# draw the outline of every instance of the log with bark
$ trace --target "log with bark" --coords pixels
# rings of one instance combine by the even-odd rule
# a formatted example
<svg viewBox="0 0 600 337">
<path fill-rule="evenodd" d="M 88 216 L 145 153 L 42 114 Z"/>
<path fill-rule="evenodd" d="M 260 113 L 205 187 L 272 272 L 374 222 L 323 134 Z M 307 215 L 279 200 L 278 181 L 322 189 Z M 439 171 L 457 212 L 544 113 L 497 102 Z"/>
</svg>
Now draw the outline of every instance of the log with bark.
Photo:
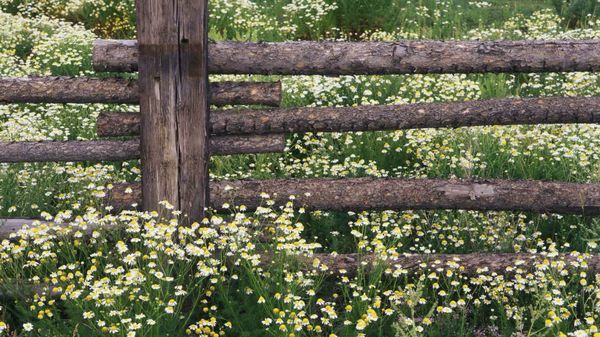
<svg viewBox="0 0 600 337">
<path fill-rule="evenodd" d="M 140 139 L 124 140 L 115 140 L 69 141 L 61 142 L 22 142 L 0 143 L 0 163 L 35 162 L 66 162 L 89 161 L 115 161 L 140 159 Z M 280 134 L 273 135 L 223 136 L 211 138 L 210 143 L 210 150 L 212 155 L 224 155 L 283 152 L 285 148 L 285 136 Z"/>
<path fill-rule="evenodd" d="M 357 275 L 359 271 L 366 274 L 373 272 L 376 266 L 381 266 L 394 273 L 416 277 L 425 273 L 437 272 L 445 274 L 449 270 L 456 274 L 474 277 L 481 275 L 502 275 L 509 277 L 517 273 L 529 273 L 541 269 L 546 271 L 550 269 L 563 269 L 573 272 L 585 272 L 593 275 L 600 272 L 600 254 L 559 254 L 553 257 L 546 254 L 514 253 L 471 253 L 469 254 L 404 254 L 383 260 L 378 256 L 371 254 L 360 255 L 356 254 L 315 254 L 311 256 L 293 256 L 298 262 L 298 269 L 304 272 L 317 269 L 325 275 L 353 277 Z M 58 298 L 62 293 L 61 289 L 46 283 L 34 284 L 20 280 L 5 280 L 0 287 L 0 299 L 7 300 L 25 300 L 35 295 L 51 298 Z M 260 263 L 262 268 L 268 268 L 269 263 L 273 260 L 271 253 L 262 253 Z"/>
<path fill-rule="evenodd" d="M 600 119 L 600 98 L 557 97 L 547 98 L 528 98 L 494 99 L 465 102 L 439 103 L 426 103 L 399 105 L 380 105 L 352 107 L 313 107 L 229 110 L 216 113 L 211 116 L 210 132 L 219 135 L 230 134 L 259 134 L 297 132 L 335 132 L 393 130 L 419 128 L 459 127 L 489 125 L 576 123 L 598 123 Z M 135 114 L 113 113 L 103 113 L 98 117 L 97 130 L 100 136 L 115 136 L 139 134 L 140 116 Z"/>
<path fill-rule="evenodd" d="M 408 274 L 414 274 L 421 271 L 441 269 L 452 269 L 458 272 L 472 275 L 479 272 L 504 274 L 512 269 L 519 269 L 530 272 L 536 264 L 545 260 L 552 261 L 562 260 L 567 262 L 567 268 L 571 265 L 583 266 L 584 262 L 588 270 L 595 273 L 600 271 L 600 255 L 580 256 L 566 254 L 550 257 L 546 255 L 521 253 L 516 254 L 510 253 L 471 253 L 469 254 L 409 254 L 390 257 L 385 261 L 380 259 L 382 257 L 369 254 L 362 255 L 354 254 L 341 254 L 337 255 L 325 254 L 316 254 L 312 256 L 297 256 L 301 268 L 305 270 L 311 268 L 315 259 L 319 259 L 319 265 L 325 265 L 329 273 L 337 274 L 354 275 L 359 268 L 369 272 L 377 263 L 389 267 L 393 270 L 402 269 Z M 0 219 L 0 239 L 10 239 L 12 234 L 17 232 L 25 225 L 31 227 L 50 224 L 47 222 L 30 219 Z M 267 266 L 272 259 L 272 254 L 265 252 L 262 256 L 261 261 L 263 266 Z M 84 235 L 90 235 L 97 226 L 89 226 L 84 230 Z M 68 227 L 68 225 L 53 225 L 60 227 Z"/>
<path fill-rule="evenodd" d="M 140 144 L 139 140 L 128 140 L 124 141 L 118 140 L 95 140 L 93 141 L 51 141 L 29 142 L 20 142 L 0 143 L 0 163 L 37 162 L 65 162 L 88 161 L 119 161 L 139 158 L 139 150 Z"/>
<path fill-rule="evenodd" d="M 266 205 L 265 199 L 261 198 L 260 193 L 264 192 L 269 194 L 277 206 L 285 205 L 289 200 L 290 194 L 295 196 L 294 206 L 313 210 L 348 211 L 370 210 L 455 209 L 486 211 L 525 211 L 539 213 L 559 213 L 595 216 L 600 215 L 600 184 L 588 184 L 540 181 L 427 179 L 385 179 L 363 178 L 337 179 L 320 178 L 322 179 L 282 179 L 268 180 L 211 182 L 210 187 L 211 206 L 219 211 L 224 203 L 246 206 L 249 211 Z M 108 202 L 117 209 L 128 209 L 133 204 L 139 204 L 141 194 L 139 185 L 133 184 L 117 185 L 108 196 Z"/>
<path fill-rule="evenodd" d="M 0 77 L 0 103 L 118 103 L 135 104 L 139 103 L 139 89 L 137 80 L 118 78 L 57 77 L 28 77 L 14 78 Z M 210 84 L 210 103 L 214 105 L 258 105 L 279 106 L 281 99 L 281 82 L 215 82 Z"/>
<path fill-rule="evenodd" d="M 526 272 L 533 272 L 537 267 L 541 268 L 543 263 L 547 268 L 554 262 L 556 267 L 556 262 L 564 262 L 566 270 L 574 270 L 578 267 L 593 274 L 600 272 L 600 255 L 588 255 L 562 254 L 551 256 L 544 254 L 514 253 L 472 253 L 468 254 L 407 254 L 396 256 L 389 256 L 387 260 L 382 260 L 380 256 L 369 254 L 362 255 L 356 254 L 341 254 L 337 255 L 325 254 L 316 254 L 312 256 L 297 256 L 301 264 L 301 269 L 316 269 L 312 266 L 318 258 L 318 264 L 327 266 L 327 272 L 333 274 L 352 276 L 357 274 L 358 269 L 368 273 L 377 265 L 388 267 L 393 271 L 404 273 L 412 275 L 439 270 L 452 270 L 456 273 L 471 275 L 484 274 L 488 275 L 493 274 L 503 275 L 512 274 L 517 271 Z M 272 259 L 269 255 L 263 255 L 261 263 L 265 265 Z"/>
<path fill-rule="evenodd" d="M 209 45 L 209 73 L 220 74 L 342 75 L 365 74 L 455 73 L 596 71 L 600 70 L 600 40 L 528 41 L 413 41 L 406 40 L 393 42 L 312 42 L 308 41 L 277 43 L 233 42 L 217 42 Z M 94 45 L 93 64 L 96 71 L 136 71 L 138 66 L 138 48 L 135 41 L 121 40 L 97 40 Z"/>
</svg>

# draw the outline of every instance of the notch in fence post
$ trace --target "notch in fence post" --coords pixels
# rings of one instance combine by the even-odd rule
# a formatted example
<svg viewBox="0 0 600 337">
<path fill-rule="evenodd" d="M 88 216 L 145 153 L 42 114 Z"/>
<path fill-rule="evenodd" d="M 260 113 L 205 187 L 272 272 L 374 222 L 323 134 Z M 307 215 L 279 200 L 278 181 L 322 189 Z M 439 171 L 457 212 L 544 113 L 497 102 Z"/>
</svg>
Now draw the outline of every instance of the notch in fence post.
<svg viewBox="0 0 600 337">
<path fill-rule="evenodd" d="M 160 201 L 167 200 L 189 217 L 189 221 L 201 221 L 204 215 L 204 209 L 208 204 L 208 172 L 209 154 L 208 123 L 209 118 L 208 99 L 208 35 L 208 10 L 207 0 L 136 0 L 139 54 L 140 109 L 142 113 L 141 144 L 143 205 L 145 210 L 160 210 Z"/>
</svg>

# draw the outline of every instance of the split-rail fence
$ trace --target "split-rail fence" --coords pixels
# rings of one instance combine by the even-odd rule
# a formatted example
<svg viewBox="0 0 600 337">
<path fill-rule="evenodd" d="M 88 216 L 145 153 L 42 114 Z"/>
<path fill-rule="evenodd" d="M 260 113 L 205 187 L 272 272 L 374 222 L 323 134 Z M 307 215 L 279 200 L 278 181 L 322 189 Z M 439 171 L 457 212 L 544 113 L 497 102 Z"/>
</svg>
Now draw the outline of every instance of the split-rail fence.
<svg viewBox="0 0 600 337">
<path fill-rule="evenodd" d="M 147 210 L 158 210 L 160 201 L 167 200 L 194 221 L 201 220 L 207 207 L 219 208 L 225 203 L 244 204 L 250 211 L 261 204 L 260 192 L 269 193 L 280 206 L 292 195 L 297 197 L 296 205 L 311 209 L 334 210 L 383 210 L 430 209 L 503 210 L 600 216 L 600 184 L 587 184 L 539 181 L 371 178 L 335 179 L 288 179 L 208 182 L 209 156 L 285 151 L 285 133 L 371 131 L 422 128 L 463 127 L 483 125 L 502 125 L 600 122 L 600 98 L 561 97 L 494 99 L 466 102 L 346 107 L 312 107 L 280 108 L 281 83 L 247 82 L 208 83 L 208 74 L 313 75 L 470 73 L 507 72 L 511 73 L 600 71 L 600 40 L 524 41 L 286 42 L 282 43 L 230 42 L 208 42 L 207 0 L 137 0 L 138 41 L 97 40 L 93 50 L 93 67 L 100 72 L 139 72 L 139 79 L 38 77 L 34 78 L 0 78 L 0 103 L 116 103 L 139 104 L 139 113 L 101 112 L 97 122 L 98 136 L 117 139 L 56 142 L 20 142 L 0 144 L 0 162 L 77 161 L 109 161 L 142 159 L 142 183 L 118 185 L 111 191 L 108 202 L 118 209 L 126 209 L 137 203 Z M 425 255 L 398 258 L 395 262 L 405 267 L 418 266 L 422 261 L 439 262 L 458 259 L 468 272 L 484 266 L 490 271 L 502 272 L 515 265 L 530 267 L 528 261 L 541 257 L 529 254 L 473 254 L 460 255 Z M 324 256 L 320 257 L 338 269 L 356 270 L 358 260 L 355 255 Z M 275 108 L 236 109 L 210 112 L 209 105 L 250 105 Z M 600 272 L 600 257 L 593 256 L 587 260 L 591 270 Z M 13 226 L 1 232 L 4 236 L 17 229 Z"/>
</svg>

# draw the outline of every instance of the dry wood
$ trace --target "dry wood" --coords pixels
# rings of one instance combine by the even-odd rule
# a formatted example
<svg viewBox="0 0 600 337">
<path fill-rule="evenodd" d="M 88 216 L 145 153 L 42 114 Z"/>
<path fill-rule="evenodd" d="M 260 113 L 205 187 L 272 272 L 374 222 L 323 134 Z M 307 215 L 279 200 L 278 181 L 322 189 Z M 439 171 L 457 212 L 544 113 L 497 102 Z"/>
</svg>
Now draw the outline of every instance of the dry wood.
<svg viewBox="0 0 600 337">
<path fill-rule="evenodd" d="M 112 161 L 140 159 L 140 141 L 136 139 L 127 141 L 113 140 L 106 140 L 51 142 L 24 142 L 0 143 L 0 163 L 35 162 L 67 162 L 90 161 Z M 284 152 L 285 146 L 285 136 L 280 134 L 275 135 L 223 136 L 215 137 L 210 139 L 210 150 L 212 155 L 225 155 Z"/>
<path fill-rule="evenodd" d="M 97 118 L 96 131 L 99 137 L 113 137 L 135 135 L 140 135 L 141 119 L 141 115 L 138 113 L 106 112 L 101 112 Z"/>
<path fill-rule="evenodd" d="M 92 53 L 92 58 L 93 66 L 96 71 L 103 72 L 108 71 L 129 72 L 138 71 L 138 49 L 136 40 L 95 40 Z"/>
<path fill-rule="evenodd" d="M 254 105 L 279 106 L 282 98 L 282 91 L 281 82 L 214 82 L 210 84 L 210 103 L 213 105 Z"/>
<path fill-rule="evenodd" d="M 14 78 L 0 77 L 0 103 L 121 103 L 134 104 L 139 103 L 139 88 L 137 80 L 118 78 L 57 77 L 36 77 Z M 214 105 L 225 105 L 248 104 L 278 106 L 281 99 L 281 84 L 277 82 L 215 82 L 210 84 L 210 103 Z M 199 94 L 190 94 L 191 97 L 199 97 Z"/>
<path fill-rule="evenodd" d="M 214 182 L 210 183 L 211 207 L 219 210 L 223 204 L 245 205 L 250 211 L 266 203 L 259 195 L 262 191 L 270 194 L 277 206 L 285 205 L 290 195 L 296 196 L 295 206 L 315 210 L 348 211 L 372 210 L 445 209 L 457 209 L 487 211 L 495 210 L 526 211 L 540 213 L 554 213 L 577 214 L 594 216 L 600 214 L 600 184 L 586 184 L 536 181 L 431 179 L 388 179 L 354 178 L 350 179 L 285 179 L 254 181 L 236 181 Z M 109 201 L 116 209 L 128 209 L 132 204 L 140 202 L 139 185 L 125 185 L 115 186 L 109 197 Z M 124 193 L 127 188 L 132 193 Z"/>
<path fill-rule="evenodd" d="M 401 271 L 407 274 L 412 275 L 430 271 L 451 269 L 455 272 L 468 275 L 487 274 L 493 274 L 504 275 L 513 273 L 518 270 L 528 272 L 534 271 L 537 265 L 561 261 L 565 262 L 565 269 L 572 269 L 576 266 L 585 266 L 587 271 L 594 273 L 600 272 L 600 255 L 581 256 L 562 254 L 552 257 L 540 254 L 516 253 L 471 253 L 469 254 L 409 254 L 391 257 L 386 261 L 382 261 L 380 256 L 373 255 L 343 254 L 338 255 L 322 254 L 316 254 L 310 257 L 297 257 L 303 264 L 302 269 L 313 269 L 312 265 L 316 258 L 324 265 L 328 267 L 328 272 L 332 274 L 343 274 L 348 276 L 355 275 L 359 269 L 369 272 L 377 265 L 382 265 L 390 268 L 394 271 Z M 269 263 L 270 259 L 268 255 L 263 255 L 263 264 Z"/>
<path fill-rule="evenodd" d="M 275 153 L 284 152 L 286 144 L 284 134 L 275 134 L 271 135 L 250 135 L 228 136 L 221 136 L 210 138 L 210 147 L 211 155 L 223 155 L 246 154 L 269 153 Z"/>
<path fill-rule="evenodd" d="M 446 73 L 526 72 L 600 71 L 600 40 L 534 41 L 411 41 L 405 40 L 394 42 L 312 42 L 308 41 L 279 43 L 225 42 L 212 43 L 209 47 L 209 72 L 217 74 L 276 74 L 289 75 L 300 74 L 341 75 L 366 74 Z M 94 68 L 99 71 L 136 71 L 138 56 L 137 47 L 134 41 L 112 40 L 97 40 L 94 46 L 93 60 Z"/>
<path fill-rule="evenodd" d="M 50 141 L 34 142 L 22 142 L 0 143 L 0 162 L 5 163 L 30 162 L 65 162 L 88 161 L 119 161 L 139 158 L 139 148 L 140 144 L 139 140 L 129 140 L 125 141 L 115 140 L 102 140 L 98 141 L 68 141 L 54 142 Z"/>
<path fill-rule="evenodd" d="M 201 221 L 208 203 L 209 159 L 210 158 L 208 125 L 209 117 L 209 94 L 208 75 L 208 0 L 179 0 L 175 1 L 153 0 L 136 0 L 140 71 L 139 76 L 140 109 L 142 113 L 141 134 L 141 152 L 143 203 L 145 210 L 159 210 L 161 201 L 168 201 L 192 221 Z"/>
<path fill-rule="evenodd" d="M 600 98 L 576 98 L 553 97 L 549 98 L 500 99 L 447 103 L 425 103 L 417 104 L 347 107 L 309 107 L 257 110 L 229 110 L 211 115 L 211 134 L 256 134 L 298 132 L 328 132 L 392 130 L 418 128 L 441 127 L 456 127 L 486 125 L 539 124 L 566 123 L 600 123 Z M 107 136 L 133 135 L 139 133 L 139 115 L 118 113 L 103 113 L 99 116 L 97 127 L 99 136 Z"/>
</svg>

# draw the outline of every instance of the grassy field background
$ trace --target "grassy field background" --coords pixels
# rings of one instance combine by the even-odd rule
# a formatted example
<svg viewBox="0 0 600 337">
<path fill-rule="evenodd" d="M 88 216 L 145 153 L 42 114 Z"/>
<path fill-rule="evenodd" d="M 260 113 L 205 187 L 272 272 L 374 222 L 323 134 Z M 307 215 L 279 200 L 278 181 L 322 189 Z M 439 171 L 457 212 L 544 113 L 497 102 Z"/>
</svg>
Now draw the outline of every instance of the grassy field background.
<svg viewBox="0 0 600 337">
<path fill-rule="evenodd" d="M 596 252 L 600 224 L 597 217 L 542 215 L 505 212 L 423 211 L 357 213 L 301 213 L 274 209 L 261 214 L 209 219 L 225 228 L 218 237 L 199 230 L 182 241 L 172 230 L 174 222 L 141 214 L 110 216 L 102 200 L 112 183 L 140 180 L 139 161 L 123 163 L 0 164 L 0 217 L 41 217 L 74 224 L 76 232 L 88 223 L 123 224 L 127 230 L 98 233 L 92 240 L 68 240 L 54 230 L 23 233 L 17 243 L 3 242 L 0 254 L 0 279 L 47 280 L 69 293 L 58 302 L 48 297 L 6 302 L 1 314 L 7 325 L 0 331 L 21 336 L 99 335 L 138 336 L 186 335 L 277 336 L 422 336 L 596 336 L 600 279 L 582 269 L 570 274 L 555 266 L 511 277 L 485 276 L 469 277 L 441 271 L 412 278 L 404 275 L 391 277 L 385 269 L 360 273 L 349 280 L 325 278 L 317 269 L 303 275 L 286 259 L 294 254 L 318 252 L 378 254 L 384 257 L 405 253 L 531 252 Z M 600 182 L 600 127 L 591 125 L 489 127 L 335 134 L 314 133 L 289 135 L 285 154 L 216 157 L 211 162 L 212 179 L 295 177 L 469 177 Z M 211 0 L 210 38 L 262 41 L 311 40 L 486 39 L 588 39 L 600 37 L 600 2 L 593 0 L 552 1 L 384 0 Z M 91 42 L 96 38 L 135 38 L 134 0 L 0 0 L 0 76 L 58 75 L 73 76 L 107 76 L 91 70 Z M 459 101 L 498 97 L 599 96 L 599 75 L 591 73 L 551 73 L 547 74 L 421 75 L 319 77 L 211 76 L 211 80 L 282 80 L 285 106 L 341 106 Z M 135 111 L 135 107 L 121 105 L 13 104 L 0 106 L 0 141 L 95 139 L 95 116 L 103 110 Z M 251 256 L 262 248 L 284 255 L 265 271 L 252 264 Z M 274 223 L 272 242 L 260 241 L 261 223 Z M 242 261 L 237 267 L 224 271 L 226 252 Z M 216 261 L 185 246 L 192 243 L 202 251 L 223 253 Z M 127 283 L 133 267 L 145 277 L 143 281 Z M 196 269 L 198 279 L 192 287 L 182 274 Z M 129 252 L 145 257 L 132 265 L 124 260 Z M 172 258 L 167 248 L 183 252 L 180 259 Z M 173 275 L 173 282 L 155 274 Z M 160 291 L 148 279 L 157 278 Z M 153 294 L 138 301 L 138 293 Z M 89 270 L 102 268 L 99 277 Z M 156 255 L 155 267 L 146 265 Z M 183 296 L 177 285 L 187 287 Z M 115 252 L 121 243 L 129 247 Z"/>
</svg>

